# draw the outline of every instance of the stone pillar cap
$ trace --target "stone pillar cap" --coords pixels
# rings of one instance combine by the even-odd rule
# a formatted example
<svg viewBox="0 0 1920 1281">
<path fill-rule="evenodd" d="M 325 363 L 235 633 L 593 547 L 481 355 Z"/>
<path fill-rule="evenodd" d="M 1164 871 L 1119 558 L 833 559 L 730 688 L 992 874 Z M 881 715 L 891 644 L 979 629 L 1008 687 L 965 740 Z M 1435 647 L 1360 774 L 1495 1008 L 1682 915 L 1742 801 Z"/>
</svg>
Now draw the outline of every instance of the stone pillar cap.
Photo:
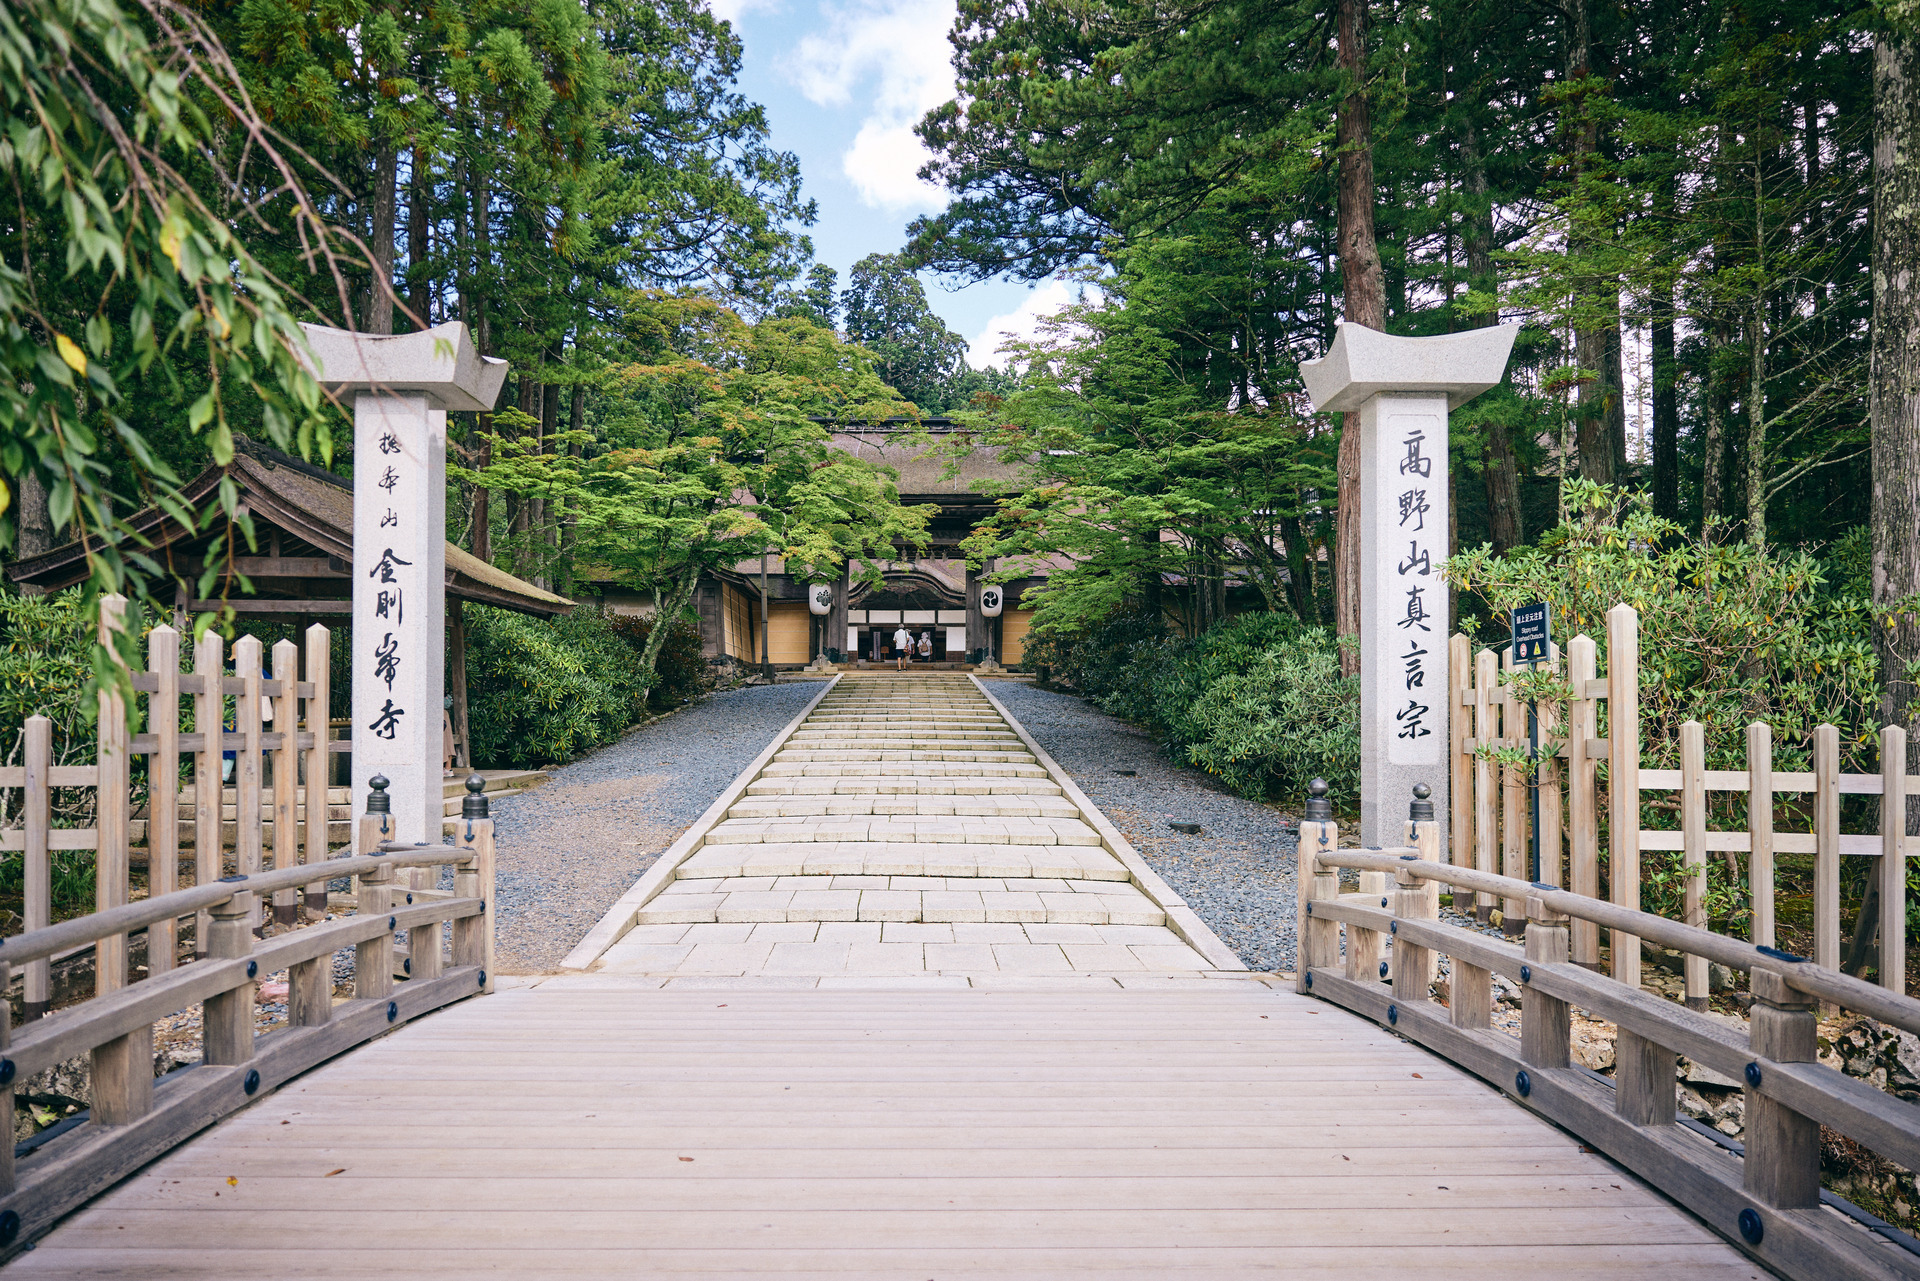
<svg viewBox="0 0 1920 1281">
<path fill-rule="evenodd" d="M 509 369 L 508 361 L 479 355 L 463 322 L 451 321 L 427 330 L 398 335 L 378 335 L 309 324 L 302 324 L 311 353 L 302 360 L 327 392 L 349 401 L 357 394 L 422 395 L 443 411 L 491 411 L 499 396 Z"/>
<path fill-rule="evenodd" d="M 1430 337 L 1396 336 L 1346 322 L 1339 326 L 1333 343 L 1323 358 L 1300 363 L 1301 374 L 1316 412 L 1357 411 L 1368 398 L 1381 393 L 1445 394 L 1450 411 L 1500 383 L 1520 324 L 1513 323 Z"/>
</svg>

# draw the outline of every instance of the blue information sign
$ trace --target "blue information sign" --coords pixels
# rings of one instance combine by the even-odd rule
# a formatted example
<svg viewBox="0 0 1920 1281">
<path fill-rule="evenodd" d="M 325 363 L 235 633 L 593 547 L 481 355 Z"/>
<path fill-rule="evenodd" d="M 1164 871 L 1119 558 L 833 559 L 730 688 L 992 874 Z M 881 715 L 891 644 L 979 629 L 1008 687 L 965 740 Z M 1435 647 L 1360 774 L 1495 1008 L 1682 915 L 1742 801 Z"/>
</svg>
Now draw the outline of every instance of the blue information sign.
<svg viewBox="0 0 1920 1281">
<path fill-rule="evenodd" d="M 1549 606 L 1542 601 L 1516 607 L 1511 614 L 1511 631 L 1513 650 L 1513 660 L 1515 664 L 1546 661 L 1549 657 Z"/>
</svg>

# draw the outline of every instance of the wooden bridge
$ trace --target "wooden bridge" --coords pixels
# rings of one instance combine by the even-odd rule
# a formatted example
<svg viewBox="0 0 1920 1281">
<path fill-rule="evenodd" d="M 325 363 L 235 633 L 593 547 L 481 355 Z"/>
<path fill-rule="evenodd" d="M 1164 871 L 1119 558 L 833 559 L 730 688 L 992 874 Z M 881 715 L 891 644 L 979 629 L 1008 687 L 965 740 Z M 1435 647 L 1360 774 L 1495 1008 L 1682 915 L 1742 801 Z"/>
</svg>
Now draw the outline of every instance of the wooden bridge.
<svg viewBox="0 0 1920 1281">
<path fill-rule="evenodd" d="M 979 682 L 966 676 L 853 674 L 834 680 L 589 935 L 557 976 L 502 981 L 488 974 L 493 831 L 477 804 L 442 847 L 387 847 L 370 815 L 355 857 L 258 868 L 5 940 L 0 955 L 14 968 L 98 939 L 100 995 L 12 1030 L 0 1084 L 91 1050 L 95 1107 L 89 1119 L 0 1169 L 0 1234 L 22 1276 L 1011 1277 L 1331 1273 L 1343 1276 L 1920 1277 L 1920 1256 L 1820 1198 L 1817 1142 L 1824 1123 L 1911 1167 L 1920 1164 L 1917 1109 L 1813 1062 L 1813 1003 L 1832 1002 L 1920 1030 L 1920 1003 L 1797 959 L 1569 892 L 1438 862 L 1435 825 L 1414 813 L 1405 850 L 1342 851 L 1330 820 L 1302 825 L 1300 975 L 1248 973 Z M 1651 939 L 1752 973 L 1752 1039 L 1567 960 L 1570 919 Z M 1674 1124 L 1674 1050 L 1748 1081 L 1745 1159 Z M 107 981 L 126 938 L 207 912 L 206 957 L 128 984 Z M 254 938 L 257 903 L 355 873 L 354 914 Z M 1526 904 L 1525 947 L 1436 921 L 1440 885 Z M 153 1082 L 143 1073 L 152 1022 L 204 1001 L 205 1063 Z M 1568 1063 L 1571 1007 L 1619 1023 L 1622 1065 L 1612 1086 Z M 290 968 L 291 1026 L 253 1036 L 254 979 Z M 1522 986 L 1521 1038 L 1488 1027 L 1492 973 Z M 333 995 L 327 969 L 341 946 L 354 947 L 352 995 Z M 1435 955 L 1451 957 L 1451 1003 L 1434 1001 Z M 452 865 L 451 886 L 410 869 Z"/>
</svg>

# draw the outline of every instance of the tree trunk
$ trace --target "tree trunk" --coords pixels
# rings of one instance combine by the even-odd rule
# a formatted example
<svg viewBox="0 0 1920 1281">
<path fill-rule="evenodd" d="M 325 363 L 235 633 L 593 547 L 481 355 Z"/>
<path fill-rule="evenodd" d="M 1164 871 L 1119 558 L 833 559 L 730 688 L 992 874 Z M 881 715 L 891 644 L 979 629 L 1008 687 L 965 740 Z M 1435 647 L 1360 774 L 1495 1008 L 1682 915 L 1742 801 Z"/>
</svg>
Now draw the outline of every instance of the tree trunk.
<svg viewBox="0 0 1920 1281">
<path fill-rule="evenodd" d="M 369 283 L 363 322 L 365 332 L 390 335 L 393 331 L 393 299 L 392 285 L 395 256 L 395 225 L 397 221 L 397 147 L 383 142 L 376 151 L 368 242 L 375 267 Z"/>
<path fill-rule="evenodd" d="M 1311 579 L 1308 567 L 1309 551 L 1302 521 L 1298 517 L 1282 516 L 1277 519 L 1284 548 L 1288 572 L 1287 594 L 1290 605 L 1303 624 L 1311 626 L 1319 623 L 1317 607 L 1313 599 Z"/>
<path fill-rule="evenodd" d="M 1340 0 L 1338 15 L 1339 63 L 1348 87 L 1337 114 L 1336 147 L 1339 159 L 1338 232 L 1346 321 L 1384 331 L 1384 285 L 1374 229 L 1375 196 L 1367 89 L 1366 25 L 1368 0 Z M 1358 637 L 1360 628 L 1360 413 L 1345 413 L 1337 461 L 1338 479 L 1334 587 L 1337 635 Z M 1342 672 L 1356 674 L 1360 663 L 1356 646 L 1342 649 Z"/>
<path fill-rule="evenodd" d="M 564 594 L 571 593 L 573 556 L 577 535 L 578 513 L 575 502 L 569 501 L 566 505 L 561 536 L 560 580 L 558 589 Z M 569 431 L 577 433 L 584 429 L 584 383 L 575 383 L 572 389 L 569 417 Z M 577 438 L 569 442 L 565 453 L 571 458 L 578 459 L 582 452 L 581 444 Z"/>
<path fill-rule="evenodd" d="M 1764 391 L 1766 347 L 1766 321 L 1763 298 L 1756 298 L 1749 319 L 1748 351 L 1749 355 L 1748 384 L 1743 398 L 1746 402 L 1746 542 L 1756 548 L 1764 547 L 1767 539 L 1767 455 Z"/>
<path fill-rule="evenodd" d="M 1495 552 L 1502 554 L 1525 542 L 1517 474 L 1513 461 L 1513 450 L 1507 425 L 1495 418 L 1486 424 L 1486 440 L 1483 471 L 1489 508 L 1490 538 Z"/>
<path fill-rule="evenodd" d="M 428 260 L 431 254 L 430 225 L 430 179 L 426 172 L 429 162 L 425 149 L 417 147 L 412 150 L 408 216 L 408 305 L 420 328 L 429 328 L 433 325 L 432 311 L 433 283 L 428 276 Z"/>
<path fill-rule="evenodd" d="M 1493 255 L 1494 232 L 1488 182 L 1475 128 L 1468 117 L 1460 131 L 1462 160 L 1465 168 L 1465 186 L 1469 201 L 1464 240 L 1471 289 L 1497 296 L 1498 283 Z M 1511 435 L 1505 423 L 1497 420 L 1488 423 L 1482 462 L 1489 508 L 1490 535 L 1495 551 L 1503 553 L 1525 541 L 1517 462 Z M 1499 323 L 1498 310 L 1483 317 L 1482 326 Z"/>
<path fill-rule="evenodd" d="M 1628 475 L 1627 423 L 1623 351 L 1618 287 L 1611 290 L 1610 323 L 1606 332 L 1606 367 L 1608 379 L 1608 390 L 1605 402 L 1609 440 L 1612 453 L 1612 469 L 1616 482 L 1624 483 Z"/>
<path fill-rule="evenodd" d="M 478 484 L 473 494 L 471 544 L 469 549 L 475 557 L 484 562 L 491 562 L 490 519 L 490 490 Z M 493 432 L 493 417 L 491 413 L 478 414 L 477 425 L 478 441 L 473 465 L 476 470 L 483 470 L 491 464 L 491 440 L 486 438 Z"/>
<path fill-rule="evenodd" d="M 1707 420 L 1703 429 L 1702 528 L 1704 534 L 1715 520 L 1726 515 L 1726 465 L 1725 426 L 1729 408 L 1724 374 L 1719 368 L 1719 355 L 1727 346 L 1727 329 L 1723 320 L 1716 318 L 1707 326 L 1708 358 Z"/>
<path fill-rule="evenodd" d="M 17 559 L 24 560 L 47 553 L 53 546 L 53 533 L 48 506 L 48 496 L 44 481 L 38 471 L 28 465 L 17 479 L 18 525 Z"/>
<path fill-rule="evenodd" d="M 1872 485 L 1871 508 L 1873 593 L 1875 604 L 1887 607 L 1920 591 L 1920 405 L 1920 36 L 1910 24 L 1895 22 L 1876 42 L 1874 70 L 1874 181 L 1873 297 L 1870 393 Z M 1907 672 L 1907 661 L 1920 657 L 1920 620 L 1907 612 L 1874 629 L 1880 659 L 1882 721 L 1909 727 L 1910 772 L 1920 751 L 1920 734 L 1912 733 L 1918 690 Z"/>
<path fill-rule="evenodd" d="M 643 670 L 649 674 L 654 673 L 656 661 L 674 622 L 691 599 L 699 581 L 699 569 L 690 567 L 674 582 L 667 598 L 659 602 L 646 640 L 641 650 L 640 659 Z"/>
<path fill-rule="evenodd" d="M 1652 415 L 1652 500 L 1655 514 L 1676 522 L 1679 518 L 1679 482 L 1677 365 L 1674 303 L 1670 285 L 1664 285 L 1655 290 L 1651 301 Z"/>
<path fill-rule="evenodd" d="M 1580 476 L 1607 485 L 1615 481 L 1614 452 L 1610 428 L 1607 346 L 1607 332 L 1592 313 L 1605 304 L 1598 291 L 1590 285 L 1576 282 L 1574 301 L 1577 316 L 1574 340 L 1575 365 L 1585 376 L 1577 391 L 1576 443 Z M 1565 8 L 1568 25 L 1565 59 L 1568 83 L 1577 87 L 1590 76 L 1591 34 L 1588 0 L 1572 0 Z M 1578 92 L 1568 96 L 1569 109 L 1580 114 L 1571 123 L 1569 140 L 1571 185 L 1577 193 L 1590 159 L 1598 150 L 1598 126 Z M 1570 239 L 1568 252 L 1576 257 L 1587 249 L 1584 236 Z"/>
</svg>

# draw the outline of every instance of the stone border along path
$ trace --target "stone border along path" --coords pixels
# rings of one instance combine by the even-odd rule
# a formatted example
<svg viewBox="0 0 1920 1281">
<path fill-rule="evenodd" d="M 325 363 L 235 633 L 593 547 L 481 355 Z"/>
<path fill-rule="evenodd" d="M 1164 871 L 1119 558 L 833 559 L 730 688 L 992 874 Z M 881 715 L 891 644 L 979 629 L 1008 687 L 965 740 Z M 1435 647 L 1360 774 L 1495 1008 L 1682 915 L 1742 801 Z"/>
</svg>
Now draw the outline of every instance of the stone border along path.
<svg viewBox="0 0 1920 1281">
<path fill-rule="evenodd" d="M 1246 975 L 1245 968 L 977 680 L 963 675 L 859 673 L 841 676 L 614 908 L 566 963 L 600 973 L 656 977 L 664 987 L 751 980 L 789 988 L 899 982 L 955 987 L 1088 982 L 1109 987 L 1162 986 Z"/>
</svg>

